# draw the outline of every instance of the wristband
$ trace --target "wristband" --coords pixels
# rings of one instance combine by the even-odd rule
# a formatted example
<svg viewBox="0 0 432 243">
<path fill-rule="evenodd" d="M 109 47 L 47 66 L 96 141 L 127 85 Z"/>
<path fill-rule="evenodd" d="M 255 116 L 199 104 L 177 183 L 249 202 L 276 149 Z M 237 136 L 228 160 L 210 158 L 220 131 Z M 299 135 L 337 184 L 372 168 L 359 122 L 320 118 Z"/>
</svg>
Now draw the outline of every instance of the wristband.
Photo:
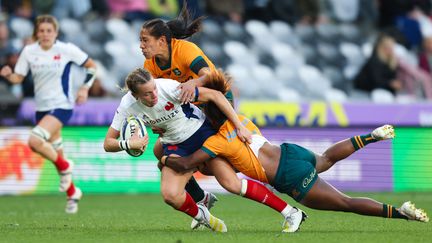
<svg viewBox="0 0 432 243">
<path fill-rule="evenodd" d="M 129 140 L 120 140 L 119 142 L 119 146 L 121 150 L 129 150 L 130 144 L 129 145 Z"/>
<path fill-rule="evenodd" d="M 88 87 L 89 89 L 92 86 L 96 77 L 96 69 L 94 68 L 88 68 L 86 71 L 86 77 L 84 81 L 84 86 Z"/>
</svg>

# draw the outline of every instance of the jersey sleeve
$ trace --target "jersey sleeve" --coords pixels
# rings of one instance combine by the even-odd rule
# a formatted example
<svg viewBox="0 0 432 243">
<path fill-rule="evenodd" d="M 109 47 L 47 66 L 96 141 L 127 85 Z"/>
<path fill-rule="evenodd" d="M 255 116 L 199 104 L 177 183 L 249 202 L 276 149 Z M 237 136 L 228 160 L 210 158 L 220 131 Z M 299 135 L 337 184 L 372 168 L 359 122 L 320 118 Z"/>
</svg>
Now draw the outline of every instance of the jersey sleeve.
<svg viewBox="0 0 432 243">
<path fill-rule="evenodd" d="M 27 48 L 24 48 L 19 57 L 15 66 L 14 71 L 15 73 L 20 75 L 25 76 L 28 74 L 30 66 L 28 60 L 28 53 Z"/>
<path fill-rule="evenodd" d="M 220 134 L 216 134 L 214 135 L 213 135 L 206 140 L 201 148 L 201 149 L 213 158 L 224 151 L 226 151 L 227 142 L 225 138 Z"/>
<path fill-rule="evenodd" d="M 204 67 L 208 67 L 209 66 L 207 62 L 205 60 L 203 56 L 204 55 L 201 49 L 193 43 L 189 42 L 186 42 L 182 45 L 181 49 L 182 47 L 181 53 L 185 54 L 181 57 L 184 61 L 185 65 L 187 65 L 189 69 L 193 71 L 194 73 L 198 75 L 199 70 Z"/>
<path fill-rule="evenodd" d="M 83 51 L 78 47 L 75 45 L 71 43 L 68 43 L 67 45 L 68 51 L 69 56 L 70 54 L 71 61 L 81 66 L 86 62 L 89 57 L 88 54 Z"/>
</svg>

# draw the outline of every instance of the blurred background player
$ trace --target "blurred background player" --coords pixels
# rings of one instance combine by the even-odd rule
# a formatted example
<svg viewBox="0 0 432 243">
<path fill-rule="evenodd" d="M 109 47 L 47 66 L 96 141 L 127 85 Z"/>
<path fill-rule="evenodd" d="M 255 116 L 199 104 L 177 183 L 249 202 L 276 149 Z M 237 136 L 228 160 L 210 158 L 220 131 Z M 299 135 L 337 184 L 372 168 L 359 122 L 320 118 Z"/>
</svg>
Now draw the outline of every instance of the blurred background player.
<svg viewBox="0 0 432 243">
<path fill-rule="evenodd" d="M 173 80 L 165 79 L 154 79 L 145 68 L 137 68 L 126 77 L 126 86 L 130 91 L 123 97 L 114 117 L 112 124 L 107 133 L 104 143 L 104 149 L 108 152 L 116 152 L 127 149 L 141 149 L 148 144 L 148 137 L 117 141 L 122 123 L 129 115 L 141 116 L 146 124 L 153 124 L 162 128 L 166 131 L 160 139 L 165 155 L 185 156 L 197 150 L 207 138 L 215 133 L 200 109 L 191 103 L 183 104 L 180 98 L 179 83 Z M 183 189 L 194 172 L 178 173 L 164 166 L 161 170 L 161 192 L 165 202 L 174 208 L 187 214 L 215 231 L 226 232 L 226 227 L 222 221 L 210 215 L 208 209 L 202 205 L 197 205 L 195 200 Z M 250 132 L 243 126 L 229 102 L 224 97 L 221 92 L 205 88 L 196 87 L 194 101 L 206 102 L 213 101 L 235 125 L 238 136 L 243 141 L 250 139 Z"/>
<path fill-rule="evenodd" d="M 94 81 L 96 66 L 91 58 L 74 44 L 61 42 L 57 38 L 59 29 L 57 20 L 53 16 L 47 15 L 41 15 L 36 18 L 33 37 L 36 42 L 25 47 L 20 55 L 14 71 L 8 66 L 1 68 L 1 75 L 14 84 L 21 83 L 30 71 L 34 81 L 34 89 L 36 104 L 36 125 L 32 131 L 28 142 L 31 149 L 54 163 L 60 176 L 60 191 L 67 194 L 66 213 L 74 213 L 78 212 L 78 202 L 82 196 L 82 192 L 72 181 L 73 162 L 64 158 L 61 130 L 71 117 L 73 112 L 74 103 L 81 104 L 87 101 L 88 91 Z M 73 78 L 70 73 L 71 63 L 80 65 L 87 69 L 87 76 L 84 84 L 79 90 L 76 97 L 76 102 L 74 99 L 75 95 L 71 93 Z"/>
<path fill-rule="evenodd" d="M 145 58 L 144 67 L 156 78 L 169 78 L 180 82 L 181 95 L 180 95 L 182 103 L 186 103 L 191 101 L 195 95 L 195 88 L 204 85 L 208 78 L 206 73 L 210 70 L 216 69 L 214 65 L 199 47 L 195 44 L 184 39 L 189 37 L 200 30 L 203 16 L 192 21 L 185 0 L 182 10 L 177 18 L 166 22 L 161 19 L 155 19 L 145 22 L 142 26 L 140 36 L 140 47 Z M 203 204 L 210 209 L 214 204 L 217 199 L 215 195 L 211 193 L 203 191 L 199 186 L 193 176 L 186 185 L 186 189 L 191 195 L 195 201 Z M 154 150 L 155 155 L 159 160 L 162 155 L 162 149 L 159 140 L 155 143 Z M 153 127 L 153 132 L 162 135 L 163 130 Z M 195 228 L 196 222 L 193 222 L 191 227 Z M 232 99 L 231 93 L 229 93 L 228 99 Z"/>
</svg>

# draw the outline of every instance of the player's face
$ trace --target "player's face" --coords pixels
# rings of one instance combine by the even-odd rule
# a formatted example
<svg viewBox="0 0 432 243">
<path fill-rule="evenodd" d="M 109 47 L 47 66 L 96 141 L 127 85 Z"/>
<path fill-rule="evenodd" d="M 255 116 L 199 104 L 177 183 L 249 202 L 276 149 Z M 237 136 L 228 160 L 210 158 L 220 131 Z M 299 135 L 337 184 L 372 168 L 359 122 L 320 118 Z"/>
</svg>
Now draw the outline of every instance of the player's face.
<svg viewBox="0 0 432 243">
<path fill-rule="evenodd" d="M 149 34 L 149 33 L 146 29 L 142 29 L 140 35 L 140 47 L 142 51 L 142 52 L 146 59 L 150 59 L 155 56 L 162 53 L 162 50 L 166 49 L 167 47 L 166 43 L 162 37 L 158 39 L 157 39 Z"/>
<path fill-rule="evenodd" d="M 146 106 L 151 107 L 155 106 L 156 105 L 158 101 L 158 97 L 157 88 L 154 79 L 152 79 L 152 80 L 144 84 L 138 85 L 138 93 L 134 95 L 140 102 Z"/>
<path fill-rule="evenodd" d="M 40 44 L 43 49 L 47 49 L 51 48 L 54 43 L 56 39 L 58 34 L 53 24 L 51 23 L 42 23 L 40 24 L 39 24 L 37 32 L 37 38 Z"/>
</svg>

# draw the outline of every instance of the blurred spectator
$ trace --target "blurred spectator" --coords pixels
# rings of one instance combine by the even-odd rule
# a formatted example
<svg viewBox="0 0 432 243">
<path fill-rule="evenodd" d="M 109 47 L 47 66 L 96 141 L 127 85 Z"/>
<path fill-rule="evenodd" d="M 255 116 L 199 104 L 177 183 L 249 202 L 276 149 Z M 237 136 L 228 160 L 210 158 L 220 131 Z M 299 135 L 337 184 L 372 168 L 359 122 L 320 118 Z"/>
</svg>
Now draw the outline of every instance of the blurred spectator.
<svg viewBox="0 0 432 243">
<path fill-rule="evenodd" d="M 370 92 L 374 89 L 379 88 L 385 89 L 390 91 L 394 94 L 402 89 L 402 82 L 397 79 L 397 64 L 398 66 L 397 58 L 394 52 L 395 40 L 391 37 L 387 35 L 381 35 L 377 40 L 373 50 L 372 56 L 368 60 L 354 79 L 354 87 L 358 89 Z"/>
<path fill-rule="evenodd" d="M 245 11 L 244 9 L 245 17 L 244 15 L 245 20 L 254 19 L 261 20 L 267 22 L 268 22 L 273 19 L 273 16 L 270 10 L 270 0 L 244 0 L 244 5 Z"/>
<path fill-rule="evenodd" d="M 91 12 L 96 14 L 96 16 L 105 17 L 109 15 L 109 7 L 106 1 L 107 0 L 91 0 Z"/>
<path fill-rule="evenodd" d="M 111 12 L 111 16 L 115 18 L 122 18 L 127 21 L 131 22 L 135 20 L 147 20 L 153 18 L 149 11 L 149 5 L 147 0 L 107 0 L 107 2 Z"/>
<path fill-rule="evenodd" d="M 206 10 L 207 14 L 212 16 L 219 20 L 225 21 L 226 20 L 232 21 L 237 23 L 241 23 L 243 20 L 244 9 L 243 0 L 206 0 Z"/>
<path fill-rule="evenodd" d="M 432 100 L 432 76 L 428 73 L 421 69 L 409 63 L 404 61 L 404 58 L 400 58 L 398 62 L 398 78 L 403 81 L 404 89 L 408 93 L 413 96 L 417 96 L 418 97 L 424 95 L 425 98 Z"/>
<path fill-rule="evenodd" d="M 400 45 L 398 46 L 399 50 L 398 55 L 395 51 L 395 41 L 393 37 L 383 34 L 377 40 L 372 55 L 363 67 L 354 80 L 354 87 L 358 89 L 370 92 L 374 89 L 379 88 L 388 90 L 394 94 L 401 92 L 405 92 L 413 96 L 420 97 L 418 96 L 423 95 L 428 99 L 432 99 L 432 77 L 426 72 L 418 68 L 408 61 L 409 52 Z"/>
<path fill-rule="evenodd" d="M 404 15 L 411 9 L 412 9 L 412 5 L 411 1 L 403 0 L 378 0 L 379 23 L 379 27 L 383 29 L 390 27 L 395 25 L 395 21 L 396 17 Z"/>
<path fill-rule="evenodd" d="M 274 0 L 270 2 L 272 12 L 274 13 L 274 18 L 285 21 L 293 25 L 296 23 L 309 24 L 315 24 L 319 20 L 320 14 L 320 5 L 318 0 Z"/>
<path fill-rule="evenodd" d="M 11 1 L 0 1 L 1 3 L 2 11 L 9 13 L 11 15 L 22 17 L 30 19 L 31 18 L 33 13 L 32 8 L 32 0 L 15 0 Z"/>
<path fill-rule="evenodd" d="M 423 48 L 420 54 L 419 55 L 419 67 L 423 70 L 430 74 L 432 73 L 432 36 L 428 36 L 423 39 Z"/>
<path fill-rule="evenodd" d="M 10 36 L 9 29 L 7 25 L 6 18 L 2 13 L 0 16 L 0 66 L 1 66 L 5 65 L 6 61 L 6 55 L 12 51 L 14 47 L 13 46 L 10 40 Z"/>
<path fill-rule="evenodd" d="M 148 0 L 150 11 L 153 15 L 159 17 L 159 18 L 168 19 L 174 18 L 177 16 L 179 9 L 179 5 L 178 0 Z"/>
</svg>

